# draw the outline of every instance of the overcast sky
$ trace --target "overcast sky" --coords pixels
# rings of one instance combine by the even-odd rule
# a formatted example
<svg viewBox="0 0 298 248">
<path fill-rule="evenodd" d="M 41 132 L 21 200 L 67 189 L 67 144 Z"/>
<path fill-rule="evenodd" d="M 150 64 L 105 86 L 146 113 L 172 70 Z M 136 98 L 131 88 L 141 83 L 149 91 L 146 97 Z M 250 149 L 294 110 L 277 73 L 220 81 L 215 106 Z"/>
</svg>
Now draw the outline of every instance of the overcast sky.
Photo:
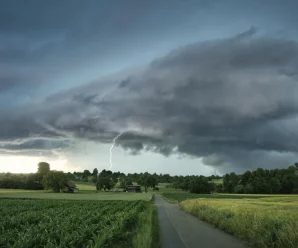
<svg viewBox="0 0 298 248">
<path fill-rule="evenodd" d="M 259 167 L 268 168 L 282 168 L 298 161 L 298 78 L 298 4 L 296 0 L 245 1 L 239 0 L 222 1 L 192 0 L 156 0 L 48 1 L 32 0 L 24 1 L 2 0 L 0 7 L 0 171 L 25 172 L 35 171 L 37 162 L 41 160 L 49 161 L 54 169 L 69 171 L 97 168 L 101 170 L 110 168 L 110 148 L 115 137 L 119 136 L 113 149 L 112 170 L 127 172 L 151 172 L 175 174 L 221 174 L 232 171 L 241 172 Z"/>
</svg>

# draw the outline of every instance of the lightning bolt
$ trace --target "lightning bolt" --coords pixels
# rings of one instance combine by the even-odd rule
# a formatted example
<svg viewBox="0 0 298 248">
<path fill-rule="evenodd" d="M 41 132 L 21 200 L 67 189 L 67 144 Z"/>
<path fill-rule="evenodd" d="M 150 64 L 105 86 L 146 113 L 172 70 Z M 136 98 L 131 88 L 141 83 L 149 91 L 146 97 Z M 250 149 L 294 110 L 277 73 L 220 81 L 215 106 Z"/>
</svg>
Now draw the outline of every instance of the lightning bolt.
<svg viewBox="0 0 298 248">
<path fill-rule="evenodd" d="M 129 132 L 134 132 L 134 133 L 138 134 L 140 133 L 136 130 L 132 129 L 128 130 L 122 132 L 116 136 L 113 140 L 113 142 L 110 148 L 110 161 L 109 159 L 110 165 L 110 170 L 111 170 L 113 165 L 112 160 L 113 155 L 112 151 L 118 138 L 121 137 L 124 133 Z"/>
<path fill-rule="evenodd" d="M 113 155 L 112 151 L 116 142 L 117 139 L 122 135 L 124 135 L 122 134 L 129 131 L 124 131 L 122 132 L 116 136 L 113 140 L 113 143 L 111 147 L 110 148 L 110 170 L 111 170 L 113 165 L 112 162 L 112 155 Z"/>
</svg>

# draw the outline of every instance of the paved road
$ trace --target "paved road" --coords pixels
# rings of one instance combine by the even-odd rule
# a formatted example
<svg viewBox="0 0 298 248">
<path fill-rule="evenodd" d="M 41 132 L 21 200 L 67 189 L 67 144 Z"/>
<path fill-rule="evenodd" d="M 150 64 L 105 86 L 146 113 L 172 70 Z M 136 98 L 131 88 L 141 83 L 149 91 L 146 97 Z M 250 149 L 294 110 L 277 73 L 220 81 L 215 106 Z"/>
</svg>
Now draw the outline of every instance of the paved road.
<svg viewBox="0 0 298 248">
<path fill-rule="evenodd" d="M 162 248 L 245 248 L 249 247 L 241 241 L 234 237 L 220 230 L 213 227 L 209 224 L 199 220 L 195 217 L 185 212 L 180 210 L 176 204 L 170 204 L 164 201 L 161 196 L 156 194 L 155 197 L 155 204 L 157 208 L 158 215 L 161 232 L 161 238 Z"/>
</svg>

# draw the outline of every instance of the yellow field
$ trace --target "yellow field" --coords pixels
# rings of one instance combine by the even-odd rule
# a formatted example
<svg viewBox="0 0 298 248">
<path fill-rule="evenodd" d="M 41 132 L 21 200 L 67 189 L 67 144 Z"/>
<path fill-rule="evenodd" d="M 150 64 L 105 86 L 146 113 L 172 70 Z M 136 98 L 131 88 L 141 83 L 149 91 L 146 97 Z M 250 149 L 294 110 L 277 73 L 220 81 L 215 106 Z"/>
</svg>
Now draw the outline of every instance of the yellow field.
<svg viewBox="0 0 298 248">
<path fill-rule="evenodd" d="M 298 248 L 298 196 L 276 196 L 270 197 L 267 195 L 262 198 L 254 199 L 255 198 L 233 199 L 194 199 L 182 201 L 180 205 L 182 209 L 196 216 L 200 219 L 211 223 L 217 227 L 226 231 L 248 242 L 256 247 L 271 247 Z"/>
</svg>

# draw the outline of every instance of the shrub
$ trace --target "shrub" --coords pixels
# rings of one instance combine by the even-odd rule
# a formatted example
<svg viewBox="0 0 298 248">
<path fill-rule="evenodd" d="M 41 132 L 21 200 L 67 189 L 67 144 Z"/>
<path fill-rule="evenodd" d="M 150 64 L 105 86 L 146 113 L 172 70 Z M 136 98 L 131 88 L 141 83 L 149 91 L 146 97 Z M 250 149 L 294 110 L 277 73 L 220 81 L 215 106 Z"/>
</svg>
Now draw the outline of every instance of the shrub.
<svg viewBox="0 0 298 248">
<path fill-rule="evenodd" d="M 216 186 L 215 184 L 215 189 L 213 190 L 217 193 L 223 193 L 223 185 L 221 184 L 217 184 Z"/>
<path fill-rule="evenodd" d="M 254 189 L 252 185 L 251 184 L 247 184 L 244 188 L 244 190 L 243 190 L 245 194 L 250 194 L 254 193 Z"/>
<path fill-rule="evenodd" d="M 235 193 L 239 194 L 244 193 L 244 186 L 240 184 L 234 187 L 234 193 Z"/>
</svg>

